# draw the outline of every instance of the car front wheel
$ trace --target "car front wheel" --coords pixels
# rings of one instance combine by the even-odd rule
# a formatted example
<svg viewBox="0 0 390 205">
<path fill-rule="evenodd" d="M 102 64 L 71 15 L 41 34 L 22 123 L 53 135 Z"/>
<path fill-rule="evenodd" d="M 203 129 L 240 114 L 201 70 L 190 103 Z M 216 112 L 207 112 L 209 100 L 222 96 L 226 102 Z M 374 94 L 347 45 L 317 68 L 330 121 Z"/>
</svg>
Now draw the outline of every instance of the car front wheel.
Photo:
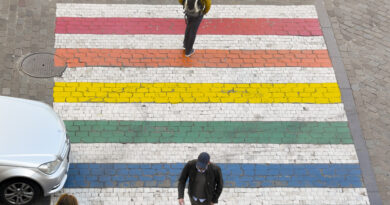
<svg viewBox="0 0 390 205">
<path fill-rule="evenodd" d="M 38 198 L 41 196 L 41 192 L 39 186 L 35 183 L 29 180 L 23 179 L 13 179 L 15 180 L 10 180 L 1 185 L 0 190 L 0 202 L 1 202 L 6 205 L 27 205 L 32 203 Z"/>
</svg>

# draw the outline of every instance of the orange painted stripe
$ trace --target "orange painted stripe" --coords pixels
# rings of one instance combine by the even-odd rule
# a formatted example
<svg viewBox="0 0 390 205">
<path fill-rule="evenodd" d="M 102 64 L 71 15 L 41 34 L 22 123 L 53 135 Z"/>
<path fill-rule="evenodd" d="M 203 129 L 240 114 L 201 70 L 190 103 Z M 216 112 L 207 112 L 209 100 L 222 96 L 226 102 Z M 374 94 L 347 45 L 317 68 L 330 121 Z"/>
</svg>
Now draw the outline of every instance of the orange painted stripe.
<svg viewBox="0 0 390 205">
<path fill-rule="evenodd" d="M 183 49 L 56 49 L 56 54 L 66 62 L 68 67 L 112 66 L 143 67 L 234 67 L 323 67 L 333 67 L 327 50 L 210 50 L 196 50 L 196 53 L 190 58 L 185 57 Z M 63 62 L 58 60 L 54 62 L 56 66 L 63 66 Z"/>
</svg>

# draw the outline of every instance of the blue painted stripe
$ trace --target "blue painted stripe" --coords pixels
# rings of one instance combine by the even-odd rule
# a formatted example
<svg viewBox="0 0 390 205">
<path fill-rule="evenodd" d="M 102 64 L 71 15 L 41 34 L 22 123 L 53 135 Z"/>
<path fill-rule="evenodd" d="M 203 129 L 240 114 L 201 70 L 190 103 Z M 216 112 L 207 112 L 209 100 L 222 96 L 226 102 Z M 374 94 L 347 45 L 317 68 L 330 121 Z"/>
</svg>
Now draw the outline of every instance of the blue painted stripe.
<svg viewBox="0 0 390 205">
<path fill-rule="evenodd" d="M 350 187 L 357 188 L 363 186 L 360 169 L 358 164 L 217 164 L 221 167 L 225 183 L 224 187 L 231 188 L 281 187 L 330 187 L 334 188 L 338 187 L 343 188 Z M 182 169 L 186 165 L 182 163 L 164 164 L 101 164 L 77 163 L 70 166 L 66 188 L 106 188 L 111 187 L 116 188 L 129 187 L 127 188 L 146 187 L 155 187 L 168 188 L 177 187 L 177 181 Z"/>
</svg>

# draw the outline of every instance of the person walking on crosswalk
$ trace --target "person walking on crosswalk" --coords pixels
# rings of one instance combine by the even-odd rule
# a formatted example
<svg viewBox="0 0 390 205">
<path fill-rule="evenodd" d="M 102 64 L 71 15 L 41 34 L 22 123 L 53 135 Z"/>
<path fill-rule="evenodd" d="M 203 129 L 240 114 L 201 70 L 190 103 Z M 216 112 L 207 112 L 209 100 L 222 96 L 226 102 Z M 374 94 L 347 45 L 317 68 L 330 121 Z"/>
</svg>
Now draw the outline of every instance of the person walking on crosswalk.
<svg viewBox="0 0 390 205">
<path fill-rule="evenodd" d="M 178 195 L 179 205 L 184 205 L 184 191 L 187 179 L 189 178 L 188 192 L 190 199 L 192 205 L 212 205 L 218 203 L 218 199 L 222 192 L 223 186 L 223 179 L 221 170 L 219 166 L 210 162 L 210 155 L 205 152 L 201 152 L 198 158 L 188 162 L 183 169 L 180 176 L 178 186 Z"/>
<path fill-rule="evenodd" d="M 211 5 L 211 0 L 178 0 L 181 5 L 182 3 L 183 7 L 187 26 L 186 26 L 184 42 L 183 41 L 183 46 L 185 49 L 185 57 L 189 57 L 195 52 L 193 48 L 193 45 L 195 41 L 197 31 L 202 20 L 204 15 L 208 13 L 210 9 Z"/>
</svg>

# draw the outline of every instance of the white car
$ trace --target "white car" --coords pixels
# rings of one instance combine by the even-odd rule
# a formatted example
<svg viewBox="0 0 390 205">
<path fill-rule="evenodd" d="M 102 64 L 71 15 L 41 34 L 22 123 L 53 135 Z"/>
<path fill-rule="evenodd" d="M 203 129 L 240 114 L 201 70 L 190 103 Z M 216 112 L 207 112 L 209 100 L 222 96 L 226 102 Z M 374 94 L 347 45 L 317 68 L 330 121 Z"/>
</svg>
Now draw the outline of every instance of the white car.
<svg viewBox="0 0 390 205">
<path fill-rule="evenodd" d="M 14 204 L 24 205 L 32 203 L 42 196 L 46 196 L 61 190 L 66 182 L 69 163 L 70 143 L 67 137 L 64 123 L 57 115 L 50 106 L 40 102 L 16 98 L 0 96 L 0 204 L 3 203 L 7 205 Z"/>
</svg>

